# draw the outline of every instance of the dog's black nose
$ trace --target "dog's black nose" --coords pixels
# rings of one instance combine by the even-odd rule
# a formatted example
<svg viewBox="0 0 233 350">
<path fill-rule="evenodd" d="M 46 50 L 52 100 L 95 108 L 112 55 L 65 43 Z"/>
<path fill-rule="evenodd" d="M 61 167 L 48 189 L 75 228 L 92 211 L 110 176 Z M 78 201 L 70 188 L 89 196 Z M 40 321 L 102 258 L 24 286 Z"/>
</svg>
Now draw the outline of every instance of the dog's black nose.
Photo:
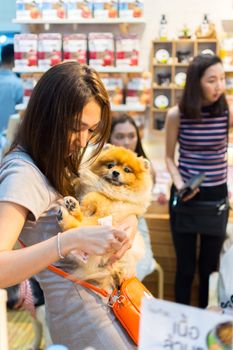
<svg viewBox="0 0 233 350">
<path fill-rule="evenodd" d="M 120 174 L 118 171 L 114 170 L 112 173 L 112 174 L 114 178 L 118 178 Z"/>
</svg>

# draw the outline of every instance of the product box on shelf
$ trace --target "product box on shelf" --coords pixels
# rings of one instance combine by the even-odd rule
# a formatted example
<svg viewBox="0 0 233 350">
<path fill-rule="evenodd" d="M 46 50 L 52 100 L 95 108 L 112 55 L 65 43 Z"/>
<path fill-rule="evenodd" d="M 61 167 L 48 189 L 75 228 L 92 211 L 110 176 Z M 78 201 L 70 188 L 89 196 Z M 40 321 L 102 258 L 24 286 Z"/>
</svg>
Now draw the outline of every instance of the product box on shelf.
<svg viewBox="0 0 233 350">
<path fill-rule="evenodd" d="M 80 63 L 87 63 L 87 38 L 85 34 L 64 34 L 63 37 L 63 59 L 66 60 L 75 60 Z"/>
<path fill-rule="evenodd" d="M 57 64 L 62 61 L 62 55 L 61 51 L 62 47 L 62 38 L 60 33 L 40 33 L 38 37 L 38 63 L 39 67 L 48 68 Z"/>
<path fill-rule="evenodd" d="M 25 73 L 21 75 L 21 79 L 22 79 L 24 93 L 23 102 L 25 104 L 27 104 L 31 95 L 33 89 L 38 81 L 40 77 L 40 75 L 33 73 L 34 74 L 30 74 Z"/>
<path fill-rule="evenodd" d="M 101 79 L 103 82 L 107 90 L 110 100 L 111 104 L 116 105 L 124 104 L 123 103 L 123 96 L 124 84 L 122 76 L 119 74 L 101 74 Z"/>
<path fill-rule="evenodd" d="M 119 0 L 119 17 L 124 18 L 135 18 L 142 17 L 143 15 L 143 11 L 144 7 L 143 0 Z"/>
<path fill-rule="evenodd" d="M 88 37 L 89 53 L 89 65 L 92 66 L 114 66 L 114 38 L 112 33 L 89 33 Z"/>
<path fill-rule="evenodd" d="M 16 17 L 19 21 L 20 20 L 37 19 L 42 17 L 42 1 L 40 0 L 16 0 Z"/>
<path fill-rule="evenodd" d="M 70 19 L 88 18 L 92 18 L 93 6 L 93 2 L 90 0 L 67 0 L 67 18 Z"/>
<path fill-rule="evenodd" d="M 94 0 L 93 3 L 93 9 L 94 17 L 97 18 L 104 18 L 102 19 L 109 18 L 114 18 L 118 17 L 118 1 L 116 0 Z"/>
<path fill-rule="evenodd" d="M 127 84 L 126 93 L 126 104 L 137 104 L 146 105 L 150 103 L 151 97 L 151 76 L 150 72 L 145 72 L 141 75 L 137 74 L 138 73 L 131 74 L 129 75 Z"/>
<path fill-rule="evenodd" d="M 67 0 L 42 0 L 42 15 L 43 19 L 47 20 L 51 20 L 62 19 L 66 18 L 67 14 Z"/>
<path fill-rule="evenodd" d="M 15 67 L 16 67 L 20 68 L 25 67 L 37 66 L 37 35 L 28 33 L 29 34 L 16 34 L 14 37 L 14 51 Z"/>
<path fill-rule="evenodd" d="M 115 39 L 116 41 L 116 65 L 117 67 L 124 66 L 138 66 L 139 64 L 139 45 L 140 47 L 139 39 L 137 34 L 130 34 L 128 35 L 116 35 Z"/>
</svg>

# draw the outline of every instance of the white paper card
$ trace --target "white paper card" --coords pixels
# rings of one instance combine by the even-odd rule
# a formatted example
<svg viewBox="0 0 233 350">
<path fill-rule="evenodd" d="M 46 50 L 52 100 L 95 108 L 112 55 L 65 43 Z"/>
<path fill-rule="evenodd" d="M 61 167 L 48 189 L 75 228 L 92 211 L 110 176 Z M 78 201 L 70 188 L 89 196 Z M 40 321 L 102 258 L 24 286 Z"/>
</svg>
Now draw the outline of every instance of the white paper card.
<svg viewBox="0 0 233 350">
<path fill-rule="evenodd" d="M 221 314 L 193 307 L 156 299 L 154 298 L 149 299 L 144 298 L 142 303 L 140 329 L 139 346 L 138 350 L 225 350 L 229 350 L 233 349 L 232 339 L 233 333 L 233 317 L 228 315 Z"/>
</svg>

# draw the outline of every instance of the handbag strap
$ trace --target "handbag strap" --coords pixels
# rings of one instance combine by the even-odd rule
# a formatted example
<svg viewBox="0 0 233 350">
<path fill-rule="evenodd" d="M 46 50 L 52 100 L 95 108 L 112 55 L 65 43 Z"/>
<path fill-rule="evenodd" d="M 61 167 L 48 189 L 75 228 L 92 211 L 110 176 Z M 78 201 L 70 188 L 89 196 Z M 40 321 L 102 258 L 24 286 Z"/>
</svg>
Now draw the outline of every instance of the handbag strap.
<svg viewBox="0 0 233 350">
<path fill-rule="evenodd" d="M 86 288 L 90 289 L 99 294 L 105 297 L 109 296 L 109 293 L 105 290 L 87 282 L 83 280 L 81 280 L 73 276 L 59 268 L 54 266 L 55 265 L 50 265 L 46 268 L 49 270 L 69 280 Z M 22 247 L 27 247 L 22 240 L 18 239 L 18 240 Z"/>
</svg>

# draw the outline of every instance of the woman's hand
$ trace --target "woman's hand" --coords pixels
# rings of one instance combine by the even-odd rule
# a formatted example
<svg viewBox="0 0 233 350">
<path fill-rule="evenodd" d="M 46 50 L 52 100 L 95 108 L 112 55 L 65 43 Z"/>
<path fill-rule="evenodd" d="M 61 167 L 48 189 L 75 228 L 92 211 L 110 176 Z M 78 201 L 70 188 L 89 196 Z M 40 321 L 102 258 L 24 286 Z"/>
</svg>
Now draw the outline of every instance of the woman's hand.
<svg viewBox="0 0 233 350">
<path fill-rule="evenodd" d="M 125 243 L 127 236 L 126 232 L 122 229 L 109 226 L 91 226 L 85 227 L 73 228 L 69 230 L 62 232 L 61 235 L 62 240 L 61 243 L 61 250 L 62 254 L 66 255 L 71 251 L 80 250 L 90 255 L 104 255 L 112 251 L 119 251 Z"/>
<path fill-rule="evenodd" d="M 118 260 L 124 255 L 127 250 L 131 248 L 134 240 L 134 238 L 138 229 L 138 221 L 135 215 L 131 215 L 126 218 L 126 219 L 122 221 L 120 225 L 118 225 L 117 229 L 121 231 L 123 230 L 125 232 L 126 236 L 124 240 L 122 242 L 122 247 L 114 254 L 110 257 L 109 262 L 110 265 L 117 261 Z"/>
<path fill-rule="evenodd" d="M 195 189 L 190 193 L 182 198 L 182 201 L 186 202 L 187 201 L 193 198 L 200 190 L 201 189 L 197 188 Z"/>
</svg>

